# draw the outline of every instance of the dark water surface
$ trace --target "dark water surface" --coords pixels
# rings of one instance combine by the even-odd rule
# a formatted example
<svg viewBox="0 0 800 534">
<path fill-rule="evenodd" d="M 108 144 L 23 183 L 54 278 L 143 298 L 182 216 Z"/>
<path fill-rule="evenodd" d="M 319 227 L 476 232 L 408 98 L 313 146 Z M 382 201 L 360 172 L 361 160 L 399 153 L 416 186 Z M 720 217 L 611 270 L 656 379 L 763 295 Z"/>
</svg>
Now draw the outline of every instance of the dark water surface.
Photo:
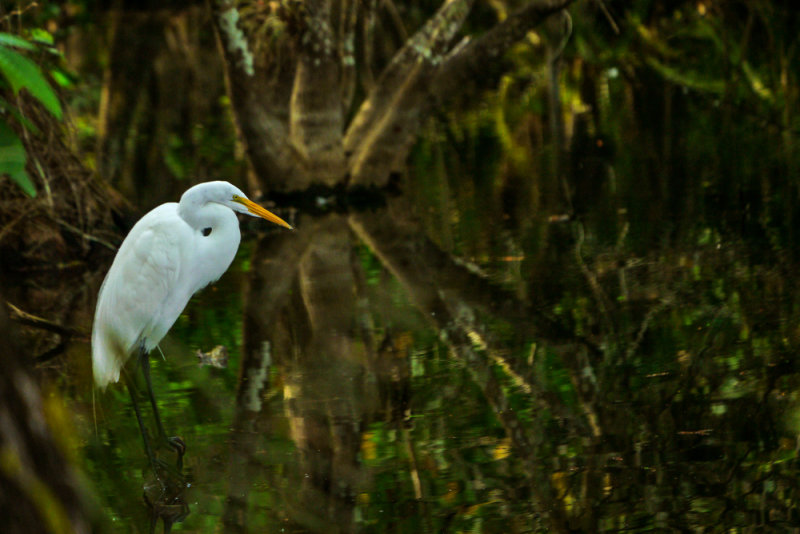
<svg viewBox="0 0 800 534">
<path fill-rule="evenodd" d="M 536 137 L 542 121 L 502 102 L 468 120 L 440 120 L 417 146 L 399 195 L 387 198 L 385 205 L 357 211 L 297 216 L 293 233 L 247 224 L 246 239 L 230 272 L 193 300 L 161 346 L 166 359 L 152 353 L 154 385 L 165 427 L 187 442 L 184 475 L 166 497 L 153 483 L 127 393 L 120 385 L 90 396 L 90 377 L 69 391 L 83 440 L 75 448 L 117 531 L 147 532 L 150 514 L 142 495 L 157 503 L 155 515 L 178 520 L 172 530 L 192 532 L 350 532 L 738 531 L 798 528 L 798 455 L 800 425 L 797 216 L 798 194 L 792 140 L 674 87 L 632 95 L 605 77 L 606 89 L 594 112 L 571 111 L 564 152 Z M 195 351 L 227 346 L 228 368 L 199 365 Z M 89 369 L 89 346 L 77 345 L 69 352 L 77 368 Z M 175 455 L 162 449 L 159 456 L 170 463 Z M 601 110 L 615 109 L 613 122 Z"/>
</svg>

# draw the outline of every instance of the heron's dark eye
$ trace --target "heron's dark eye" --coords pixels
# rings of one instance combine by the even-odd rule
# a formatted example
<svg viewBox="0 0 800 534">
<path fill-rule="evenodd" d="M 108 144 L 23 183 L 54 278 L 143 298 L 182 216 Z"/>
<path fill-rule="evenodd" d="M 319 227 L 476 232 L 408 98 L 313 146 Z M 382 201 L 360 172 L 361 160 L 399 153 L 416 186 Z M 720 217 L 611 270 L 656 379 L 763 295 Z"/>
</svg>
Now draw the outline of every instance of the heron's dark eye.
<svg viewBox="0 0 800 534">
<path fill-rule="evenodd" d="M 202 230 L 203 237 L 204 236 L 208 236 L 211 234 L 212 230 L 212 228 L 211 227 L 207 227 Z"/>
</svg>

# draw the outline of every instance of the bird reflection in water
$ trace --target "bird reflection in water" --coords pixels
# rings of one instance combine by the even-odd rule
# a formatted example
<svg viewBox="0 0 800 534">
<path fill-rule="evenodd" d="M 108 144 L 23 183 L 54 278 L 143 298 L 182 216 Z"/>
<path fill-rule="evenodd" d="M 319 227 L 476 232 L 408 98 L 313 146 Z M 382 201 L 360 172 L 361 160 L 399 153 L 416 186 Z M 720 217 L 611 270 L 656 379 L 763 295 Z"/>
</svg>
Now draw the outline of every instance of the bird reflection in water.
<svg viewBox="0 0 800 534">
<path fill-rule="evenodd" d="M 183 474 L 181 469 L 173 469 L 162 462 L 158 464 L 158 471 L 144 485 L 143 497 L 148 507 L 150 516 L 150 525 L 149 530 L 151 534 L 155 532 L 159 519 L 163 521 L 164 533 L 169 533 L 174 523 L 182 522 L 189 514 L 190 510 L 185 497 L 185 490 L 190 487 L 189 478 Z"/>
</svg>

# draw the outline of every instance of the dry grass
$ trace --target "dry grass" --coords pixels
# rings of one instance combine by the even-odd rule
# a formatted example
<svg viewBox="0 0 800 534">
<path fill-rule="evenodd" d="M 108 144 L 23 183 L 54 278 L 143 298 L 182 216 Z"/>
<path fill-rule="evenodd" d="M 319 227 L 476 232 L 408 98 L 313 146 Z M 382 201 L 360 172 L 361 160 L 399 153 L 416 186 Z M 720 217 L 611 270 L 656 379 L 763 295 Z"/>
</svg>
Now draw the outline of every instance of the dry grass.
<svg viewBox="0 0 800 534">
<path fill-rule="evenodd" d="M 90 324 L 94 298 L 106 266 L 121 238 L 111 213 L 125 211 L 127 207 L 117 194 L 84 165 L 69 139 L 69 124 L 57 120 L 26 98 L 15 99 L 12 95 L 2 95 L 11 102 L 18 101 L 20 112 L 39 129 L 39 135 L 11 124 L 25 144 L 28 156 L 27 172 L 36 186 L 37 197 L 29 197 L 7 177 L 0 178 L 0 297 L 30 313 L 61 325 L 74 325 L 84 331 Z M 22 331 L 24 346 L 37 356 L 62 344 L 62 336 L 26 326 Z"/>
</svg>

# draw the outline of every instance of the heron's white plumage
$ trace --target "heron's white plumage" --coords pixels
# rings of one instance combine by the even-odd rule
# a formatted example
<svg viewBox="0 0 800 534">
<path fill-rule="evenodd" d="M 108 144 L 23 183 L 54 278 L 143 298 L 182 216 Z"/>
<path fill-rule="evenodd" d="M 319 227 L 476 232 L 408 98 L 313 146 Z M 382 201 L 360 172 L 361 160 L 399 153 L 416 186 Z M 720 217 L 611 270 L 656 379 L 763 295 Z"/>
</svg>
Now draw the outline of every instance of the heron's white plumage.
<svg viewBox="0 0 800 534">
<path fill-rule="evenodd" d="M 128 357 L 142 347 L 148 352 L 158 344 L 174 323 L 194 293 L 216 280 L 227 270 L 234 258 L 240 242 L 239 223 L 234 211 L 262 217 L 290 228 L 285 222 L 248 200 L 242 191 L 227 182 L 208 182 L 192 187 L 183 194 L 179 203 L 166 203 L 152 210 L 137 222 L 123 242 L 101 287 L 96 308 L 92 337 L 93 372 L 96 384 L 102 388 L 118 380 L 121 369 Z"/>
</svg>

